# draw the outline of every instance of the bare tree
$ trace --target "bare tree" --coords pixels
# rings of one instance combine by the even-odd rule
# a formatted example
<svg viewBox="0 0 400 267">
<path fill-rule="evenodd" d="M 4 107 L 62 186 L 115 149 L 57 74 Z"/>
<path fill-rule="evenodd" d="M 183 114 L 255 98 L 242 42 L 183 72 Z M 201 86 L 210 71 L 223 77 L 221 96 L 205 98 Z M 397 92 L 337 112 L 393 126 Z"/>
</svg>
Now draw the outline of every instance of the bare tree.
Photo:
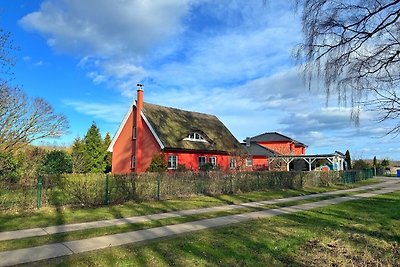
<svg viewBox="0 0 400 267">
<path fill-rule="evenodd" d="M 11 33 L 5 30 L 1 27 L 0 28 L 0 75 L 1 73 L 0 82 L 0 86 L 2 86 L 9 81 L 10 78 L 7 79 L 6 77 L 12 75 L 12 68 L 15 64 L 13 53 L 17 48 L 16 47 L 13 43 L 11 36 Z"/>
<path fill-rule="evenodd" d="M 333 92 L 337 92 L 339 104 L 351 104 L 352 110 L 352 119 L 358 124 L 361 107 L 379 112 L 381 121 L 393 120 L 394 124 L 390 133 L 400 134 L 400 98 L 399 94 L 400 78 L 400 0 L 297 0 L 298 7 L 302 9 L 302 24 L 305 37 L 304 42 L 297 50 L 297 59 L 304 64 L 305 75 L 309 86 L 317 77 L 324 81 L 327 98 Z"/>
<path fill-rule="evenodd" d="M 61 115 L 55 114 L 51 105 L 41 98 L 29 99 L 24 92 L 16 88 L 11 88 L 6 84 L 0 85 L 0 151 L 14 151 L 26 144 L 34 141 L 40 139 L 59 136 L 65 133 L 68 128 L 68 123 L 65 117 Z"/>
<path fill-rule="evenodd" d="M 65 117 L 62 115 L 55 114 L 51 105 L 41 98 L 29 99 L 23 91 L 10 85 L 10 80 L 13 75 L 12 68 L 15 64 L 13 52 L 17 49 L 13 43 L 11 33 L 5 30 L 0 25 L 0 151 L 7 151 L 12 152 L 27 144 L 39 139 L 50 137 L 54 137 L 64 134 L 68 128 L 68 123 Z"/>
</svg>

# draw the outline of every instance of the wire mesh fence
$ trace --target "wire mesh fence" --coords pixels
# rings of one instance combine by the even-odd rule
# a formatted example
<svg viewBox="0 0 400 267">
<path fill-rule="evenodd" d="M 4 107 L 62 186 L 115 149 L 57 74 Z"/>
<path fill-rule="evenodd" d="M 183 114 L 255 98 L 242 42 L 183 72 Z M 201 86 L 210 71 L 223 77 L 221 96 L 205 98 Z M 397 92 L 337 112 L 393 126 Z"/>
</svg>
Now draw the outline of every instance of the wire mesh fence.
<svg viewBox="0 0 400 267">
<path fill-rule="evenodd" d="M 97 206 L 132 201 L 161 200 L 186 197 L 199 194 L 212 195 L 227 194 L 274 189 L 298 189 L 310 187 L 328 186 L 333 184 L 348 183 L 353 183 L 360 180 L 371 178 L 373 174 L 373 170 L 361 170 L 363 171 L 327 172 L 267 172 L 269 171 L 227 173 L 214 171 L 206 172 L 145 173 L 139 175 L 133 174 L 124 175 L 86 174 L 72 174 L 57 176 L 46 176 L 40 177 L 36 180 L 22 181 L 12 184 L 0 184 L 0 210 L 24 210 L 49 206 Z"/>
</svg>

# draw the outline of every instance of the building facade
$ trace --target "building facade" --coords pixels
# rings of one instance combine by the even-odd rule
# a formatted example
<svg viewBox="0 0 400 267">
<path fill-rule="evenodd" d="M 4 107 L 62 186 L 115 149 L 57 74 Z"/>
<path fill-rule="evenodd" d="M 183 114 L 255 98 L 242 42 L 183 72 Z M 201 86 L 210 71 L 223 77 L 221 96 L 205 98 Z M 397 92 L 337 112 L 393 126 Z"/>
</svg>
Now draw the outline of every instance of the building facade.
<svg viewBox="0 0 400 267">
<path fill-rule="evenodd" d="M 239 164 L 239 156 L 243 151 L 243 147 L 219 119 L 215 116 L 207 114 L 182 110 L 143 102 L 143 91 L 141 85 L 137 91 L 137 100 L 128 110 L 109 147 L 108 151 L 113 152 L 112 161 L 112 172 L 121 174 L 128 173 L 140 173 L 147 170 L 155 156 L 161 154 L 166 159 L 168 170 L 175 170 L 179 167 L 196 171 L 206 164 L 210 166 L 224 170 L 236 169 Z"/>
</svg>

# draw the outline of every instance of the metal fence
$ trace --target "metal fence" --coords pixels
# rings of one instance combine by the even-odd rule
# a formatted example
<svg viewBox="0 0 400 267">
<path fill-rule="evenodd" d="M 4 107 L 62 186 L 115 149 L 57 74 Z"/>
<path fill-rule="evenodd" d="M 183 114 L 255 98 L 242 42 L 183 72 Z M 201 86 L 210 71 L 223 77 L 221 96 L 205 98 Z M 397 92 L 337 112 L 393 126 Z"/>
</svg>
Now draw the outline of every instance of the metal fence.
<svg viewBox="0 0 400 267">
<path fill-rule="evenodd" d="M 366 169 L 362 170 L 351 170 L 343 172 L 342 178 L 342 182 L 346 184 L 349 183 L 354 183 L 361 180 L 365 180 L 373 177 L 373 174 L 374 170 L 372 169 Z"/>
<path fill-rule="evenodd" d="M 137 201 L 152 200 L 161 200 L 202 194 L 209 195 L 229 194 L 272 189 L 298 189 L 310 187 L 326 186 L 334 184 L 347 183 L 353 183 L 360 180 L 371 178 L 373 174 L 373 170 L 362 170 L 364 171 L 326 172 L 269 172 L 265 171 L 228 173 L 218 172 L 181 172 L 156 174 L 158 173 L 146 173 L 139 175 L 117 175 L 89 174 L 79 175 L 75 174 L 58 176 L 46 176 L 40 177 L 35 181 L 21 181 L 15 184 L 2 185 L 0 189 L 0 210 L 24 210 L 49 206 L 97 206 L 123 202 L 131 200 Z"/>
</svg>

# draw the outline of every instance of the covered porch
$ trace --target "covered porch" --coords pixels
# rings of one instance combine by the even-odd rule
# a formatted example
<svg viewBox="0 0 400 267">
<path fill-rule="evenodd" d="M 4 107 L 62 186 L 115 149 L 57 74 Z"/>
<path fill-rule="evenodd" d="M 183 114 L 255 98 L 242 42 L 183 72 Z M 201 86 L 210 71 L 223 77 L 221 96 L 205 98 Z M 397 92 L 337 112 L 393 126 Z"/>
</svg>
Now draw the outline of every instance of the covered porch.
<svg viewBox="0 0 400 267">
<path fill-rule="evenodd" d="M 269 157 L 269 162 L 268 167 L 270 171 L 271 166 L 274 162 L 279 161 L 283 162 L 286 166 L 286 171 L 311 171 L 315 170 L 328 171 L 330 170 L 341 171 L 346 169 L 345 155 L 337 151 L 333 154 L 299 155 L 273 155 Z"/>
</svg>

